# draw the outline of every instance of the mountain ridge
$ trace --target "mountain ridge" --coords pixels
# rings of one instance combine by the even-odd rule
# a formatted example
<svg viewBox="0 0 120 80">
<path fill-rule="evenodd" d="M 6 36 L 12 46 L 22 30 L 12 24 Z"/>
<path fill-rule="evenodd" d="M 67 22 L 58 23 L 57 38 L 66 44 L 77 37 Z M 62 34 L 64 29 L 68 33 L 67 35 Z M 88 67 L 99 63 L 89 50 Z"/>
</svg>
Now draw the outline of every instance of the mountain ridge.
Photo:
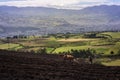
<svg viewBox="0 0 120 80">
<path fill-rule="evenodd" d="M 51 33 L 57 33 L 68 32 L 75 33 L 91 31 L 111 31 L 120 30 L 120 10 L 120 6 L 114 5 L 109 6 L 107 5 L 102 5 L 98 6 L 89 7 L 79 10 L 61 9 L 52 8 L 40 7 L 23 7 L 5 6 L 0 6 L 0 32 L 4 35 L 7 33 L 4 31 L 8 31 L 7 34 L 12 33 L 7 30 L 8 27 L 13 28 L 23 28 L 27 27 L 25 32 L 23 32 L 25 35 L 28 30 L 29 32 L 29 27 L 32 28 L 36 28 L 36 30 L 38 31 L 32 32 L 36 34 Z M 11 32 L 13 33 L 14 31 L 16 34 L 18 30 L 13 29 L 15 30 Z"/>
</svg>

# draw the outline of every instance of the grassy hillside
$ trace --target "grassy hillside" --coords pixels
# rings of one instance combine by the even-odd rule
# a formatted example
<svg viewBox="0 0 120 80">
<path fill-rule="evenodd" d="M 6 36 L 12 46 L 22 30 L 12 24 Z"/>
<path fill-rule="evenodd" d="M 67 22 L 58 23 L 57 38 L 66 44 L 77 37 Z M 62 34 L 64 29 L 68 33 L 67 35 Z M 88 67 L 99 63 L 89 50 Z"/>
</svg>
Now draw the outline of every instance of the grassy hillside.
<svg viewBox="0 0 120 80">
<path fill-rule="evenodd" d="M 92 36 L 92 38 L 90 37 L 84 37 L 84 34 L 62 34 L 50 35 L 46 37 L 41 37 L 33 36 L 35 37 L 30 36 L 29 38 L 23 39 L 14 39 L 10 40 L 10 44 L 5 43 L 6 40 L 0 40 L 0 49 L 9 49 L 7 48 L 14 50 L 30 51 L 32 50 L 36 52 L 38 50 L 42 48 L 46 48 L 48 53 L 53 53 L 66 52 L 72 50 L 70 49 L 80 50 L 84 49 L 88 49 L 88 48 L 96 50 L 96 52 L 97 54 L 102 53 L 105 55 L 109 55 L 112 50 L 115 53 L 113 54 L 117 54 L 117 53 L 120 48 L 119 49 L 120 43 L 120 32 L 104 32 L 102 33 L 96 33 L 96 36 Z M 90 33 L 88 34 L 92 34 L 94 33 Z M 66 37 L 67 35 L 67 39 Z"/>
<path fill-rule="evenodd" d="M 7 44 L 8 43 L 4 44 L 0 44 L 0 49 L 4 49 L 17 50 L 23 48 L 23 47 L 18 44 L 11 43 Z"/>
<path fill-rule="evenodd" d="M 112 38 L 120 38 L 120 32 L 104 32 L 100 34 L 106 34 L 112 36 Z"/>
<path fill-rule="evenodd" d="M 72 49 L 73 50 L 86 50 L 88 49 L 95 50 L 95 54 L 105 56 L 109 56 L 116 55 L 120 54 L 118 51 L 120 52 L 120 32 L 104 32 L 100 33 L 95 33 L 96 35 L 93 36 L 94 33 L 88 33 L 87 35 L 89 36 L 85 37 L 86 34 L 59 34 L 52 35 L 40 37 L 36 36 L 29 36 L 28 38 L 10 39 L 9 41 L 9 45 L 6 39 L 1 39 L 0 42 L 0 49 L 18 50 L 21 51 L 33 52 L 37 53 L 40 52 L 41 49 L 46 48 L 46 52 L 50 54 L 57 54 L 65 52 L 70 53 Z M 109 61 L 109 59 L 106 59 L 102 58 L 102 60 L 100 59 L 96 62 L 100 62 L 105 65 L 110 66 L 118 65 L 120 63 L 119 59 L 114 59 L 116 60 Z M 90 35 L 92 34 L 92 36 Z M 109 62 L 106 62 L 107 61 Z"/>
</svg>

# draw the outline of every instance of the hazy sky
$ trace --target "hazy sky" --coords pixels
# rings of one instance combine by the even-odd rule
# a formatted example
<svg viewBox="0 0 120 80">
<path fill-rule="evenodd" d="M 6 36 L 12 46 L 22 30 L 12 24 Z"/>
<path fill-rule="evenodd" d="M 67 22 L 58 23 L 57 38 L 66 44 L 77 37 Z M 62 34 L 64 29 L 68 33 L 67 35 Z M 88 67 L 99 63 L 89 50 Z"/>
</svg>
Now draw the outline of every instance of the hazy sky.
<svg viewBox="0 0 120 80">
<path fill-rule="evenodd" d="M 5 5 L 14 6 L 21 7 L 32 6 L 36 7 L 34 6 L 50 7 L 59 8 L 74 9 L 79 9 L 90 6 L 101 5 L 106 5 L 104 4 L 111 5 L 120 5 L 120 0 L 0 0 L 0 5 Z"/>
</svg>

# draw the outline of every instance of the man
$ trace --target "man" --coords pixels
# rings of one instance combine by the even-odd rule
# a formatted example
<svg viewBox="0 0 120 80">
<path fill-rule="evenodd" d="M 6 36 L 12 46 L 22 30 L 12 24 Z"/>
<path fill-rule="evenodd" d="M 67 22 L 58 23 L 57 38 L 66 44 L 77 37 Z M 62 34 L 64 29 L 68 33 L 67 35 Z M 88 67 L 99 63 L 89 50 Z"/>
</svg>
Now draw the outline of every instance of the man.
<svg viewBox="0 0 120 80">
<path fill-rule="evenodd" d="M 89 60 L 90 64 L 93 64 L 93 60 L 92 56 L 89 56 Z"/>
</svg>

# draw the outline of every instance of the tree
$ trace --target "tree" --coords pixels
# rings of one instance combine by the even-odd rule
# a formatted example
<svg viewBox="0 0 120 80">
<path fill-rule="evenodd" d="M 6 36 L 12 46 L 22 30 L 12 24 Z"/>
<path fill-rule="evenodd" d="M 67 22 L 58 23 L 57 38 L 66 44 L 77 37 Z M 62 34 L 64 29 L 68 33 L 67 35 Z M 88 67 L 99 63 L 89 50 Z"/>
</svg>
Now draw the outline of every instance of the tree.
<svg viewBox="0 0 120 80">
<path fill-rule="evenodd" d="M 46 48 L 42 48 L 38 50 L 37 53 L 43 54 L 47 54 L 47 52 Z"/>
<path fill-rule="evenodd" d="M 114 53 L 115 52 L 111 51 L 110 54 L 113 55 Z"/>
<path fill-rule="evenodd" d="M 88 38 L 96 38 L 97 36 L 96 37 L 97 33 L 88 33 L 83 35 L 85 36 L 83 37 Z"/>
<path fill-rule="evenodd" d="M 67 39 L 70 37 L 70 33 L 68 32 L 64 35 L 66 40 Z"/>
<path fill-rule="evenodd" d="M 16 35 L 12 37 L 14 38 L 12 39 L 18 39 L 20 37 Z"/>
<path fill-rule="evenodd" d="M 96 52 L 96 51 L 88 48 L 87 50 L 83 49 L 84 50 L 75 50 L 71 49 L 71 52 L 74 57 L 79 58 L 80 57 L 85 58 L 89 56 L 95 57 L 94 56 L 94 55 Z"/>
</svg>

